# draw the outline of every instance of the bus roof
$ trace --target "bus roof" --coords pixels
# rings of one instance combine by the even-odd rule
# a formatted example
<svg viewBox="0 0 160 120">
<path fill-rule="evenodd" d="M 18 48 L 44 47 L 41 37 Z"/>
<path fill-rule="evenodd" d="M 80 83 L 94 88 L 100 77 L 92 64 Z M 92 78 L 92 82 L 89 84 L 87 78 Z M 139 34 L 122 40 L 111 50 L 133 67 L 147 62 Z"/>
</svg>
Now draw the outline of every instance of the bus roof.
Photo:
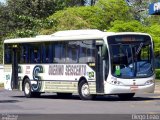
<svg viewBox="0 0 160 120">
<path fill-rule="evenodd" d="M 98 39 L 102 39 L 106 36 L 114 35 L 131 34 L 145 34 L 143 33 L 127 32 L 116 33 L 112 32 L 105 32 L 95 29 L 87 29 L 85 30 L 73 30 L 59 31 L 53 34 L 49 35 L 39 35 L 35 37 L 25 38 L 20 38 L 8 39 L 4 40 L 4 43 L 22 43 L 37 42 L 41 42 L 54 41 L 58 41 L 75 40 L 87 40 Z"/>
</svg>

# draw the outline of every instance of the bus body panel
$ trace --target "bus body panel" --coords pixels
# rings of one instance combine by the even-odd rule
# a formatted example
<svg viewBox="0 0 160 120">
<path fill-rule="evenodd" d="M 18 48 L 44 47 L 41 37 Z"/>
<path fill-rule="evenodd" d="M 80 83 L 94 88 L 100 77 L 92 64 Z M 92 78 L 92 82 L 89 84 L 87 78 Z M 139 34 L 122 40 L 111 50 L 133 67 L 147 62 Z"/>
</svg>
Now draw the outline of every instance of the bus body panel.
<svg viewBox="0 0 160 120">
<path fill-rule="evenodd" d="M 4 76 L 3 74 L 4 78 L 4 88 L 7 90 L 13 90 L 11 89 L 11 85 L 12 71 L 12 65 L 4 65 Z"/>
<path fill-rule="evenodd" d="M 79 80 L 82 76 L 84 76 L 88 82 L 91 90 L 91 93 L 95 93 L 96 89 L 95 88 L 95 71 L 91 69 L 88 65 L 84 64 L 48 64 L 50 65 L 40 64 L 36 65 L 34 64 L 30 64 L 26 65 L 20 64 L 19 67 L 19 71 L 18 76 L 20 81 L 20 88 L 22 91 L 22 81 L 24 80 L 24 76 L 26 76 L 30 79 L 31 83 L 33 86 L 33 92 L 70 92 L 77 93 L 78 84 Z"/>
</svg>

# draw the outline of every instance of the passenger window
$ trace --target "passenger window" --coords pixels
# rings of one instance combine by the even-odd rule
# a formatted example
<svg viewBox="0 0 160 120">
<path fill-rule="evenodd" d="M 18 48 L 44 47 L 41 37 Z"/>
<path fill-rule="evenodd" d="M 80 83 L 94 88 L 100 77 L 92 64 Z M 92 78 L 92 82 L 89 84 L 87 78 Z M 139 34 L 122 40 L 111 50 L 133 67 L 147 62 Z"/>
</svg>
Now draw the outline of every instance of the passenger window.
<svg viewBox="0 0 160 120">
<path fill-rule="evenodd" d="M 88 62 L 86 63 L 91 62 L 95 62 L 95 45 L 94 41 L 83 41 L 81 42 L 80 43 L 80 48 L 79 53 L 80 51 L 79 56 L 79 62 Z"/>
<path fill-rule="evenodd" d="M 5 47 L 5 62 L 4 60 L 5 64 L 11 64 L 12 62 L 12 50 L 11 45 L 6 44 Z"/>
<path fill-rule="evenodd" d="M 73 63 L 77 63 L 78 61 L 78 53 L 79 47 L 78 42 L 74 41 L 70 41 L 70 43 L 69 41 L 66 47 L 66 52 L 67 50 L 66 55 L 66 62 Z"/>
<path fill-rule="evenodd" d="M 53 50 L 54 46 L 50 43 L 44 43 L 44 45 L 43 43 L 41 47 L 42 55 L 42 63 L 52 63 L 53 61 Z"/>
<path fill-rule="evenodd" d="M 65 52 L 66 44 L 56 43 L 55 44 L 55 51 L 54 62 L 62 63 L 65 62 L 66 50 Z"/>
<path fill-rule="evenodd" d="M 30 62 L 33 63 L 41 63 L 41 48 L 40 44 L 32 44 L 31 48 L 30 49 L 30 59 L 31 57 Z"/>
</svg>

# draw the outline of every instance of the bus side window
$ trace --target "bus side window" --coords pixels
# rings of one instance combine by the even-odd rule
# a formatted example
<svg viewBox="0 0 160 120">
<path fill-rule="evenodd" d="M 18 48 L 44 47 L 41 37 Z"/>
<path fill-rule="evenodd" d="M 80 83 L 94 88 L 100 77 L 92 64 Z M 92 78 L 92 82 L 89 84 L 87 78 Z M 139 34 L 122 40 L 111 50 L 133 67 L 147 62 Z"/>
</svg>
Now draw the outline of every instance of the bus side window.
<svg viewBox="0 0 160 120">
<path fill-rule="evenodd" d="M 64 63 L 66 59 L 66 42 L 59 42 L 54 44 L 55 46 L 53 50 L 54 52 L 54 61 L 52 62 L 60 63 Z"/>
<path fill-rule="evenodd" d="M 93 41 L 89 41 L 87 51 L 87 62 L 95 62 L 95 53 L 96 47 L 94 42 Z"/>
<path fill-rule="evenodd" d="M 38 49 L 34 49 L 34 63 L 40 63 L 41 59 L 40 61 L 41 58 L 40 57 L 40 50 Z"/>
<path fill-rule="evenodd" d="M 86 62 L 86 54 L 87 50 L 85 46 L 84 41 L 78 43 L 80 43 L 80 47 L 79 50 L 80 48 L 79 53 L 79 62 Z"/>
<path fill-rule="evenodd" d="M 11 51 L 12 53 L 11 46 L 7 45 L 5 45 L 5 46 L 5 61 L 3 61 L 7 64 L 10 64 L 12 61 L 12 54 Z"/>
<path fill-rule="evenodd" d="M 21 46 L 21 50 L 20 55 L 21 53 L 20 57 L 21 55 L 20 63 L 29 63 L 29 56 L 28 58 L 29 53 L 28 55 L 29 51 L 28 52 L 29 48 L 28 44 L 24 45 L 26 44 L 22 44 Z"/>
<path fill-rule="evenodd" d="M 79 56 L 79 62 L 87 62 L 85 63 L 91 62 L 95 62 L 95 46 L 94 41 L 90 40 L 92 41 L 84 41 L 80 42 L 80 48 L 79 53 L 80 51 Z"/>
<path fill-rule="evenodd" d="M 46 56 L 48 55 L 46 55 L 48 51 L 47 50 L 47 45 L 46 44 L 42 44 L 41 48 L 42 56 L 42 63 L 46 63 L 47 61 L 47 57 Z"/>
<path fill-rule="evenodd" d="M 34 51 L 33 46 L 30 50 L 30 56 L 31 54 L 30 59 L 31 57 L 30 62 L 31 63 L 35 63 Z"/>
<path fill-rule="evenodd" d="M 60 50 L 61 48 L 60 59 L 61 64 L 62 63 L 66 62 L 66 43 L 63 44 L 63 42 L 62 41 L 61 46 Z"/>
<path fill-rule="evenodd" d="M 53 56 L 54 50 L 53 52 L 54 48 L 54 45 L 50 43 L 51 44 L 47 43 L 45 45 L 44 43 L 41 47 L 41 51 L 42 55 L 41 54 L 42 58 L 42 63 L 52 63 L 53 61 Z"/>
<path fill-rule="evenodd" d="M 51 44 L 51 42 L 48 46 L 48 51 L 46 52 L 48 53 L 47 56 L 46 60 L 48 57 L 48 63 L 53 63 L 53 58 L 55 54 L 55 48 L 54 44 Z"/>
<path fill-rule="evenodd" d="M 30 49 L 30 59 L 31 57 L 30 62 L 33 63 L 41 63 L 41 48 L 40 44 L 33 44 Z"/>
<path fill-rule="evenodd" d="M 57 43 L 56 42 L 55 49 L 55 53 L 54 62 L 59 62 L 61 57 L 61 45 Z"/>
<path fill-rule="evenodd" d="M 40 54 L 40 50 L 38 49 L 36 50 L 35 51 L 35 61 L 36 63 L 40 63 L 41 61 Z"/>
<path fill-rule="evenodd" d="M 79 62 L 78 61 L 78 50 L 79 46 L 78 46 L 76 41 L 72 41 L 68 42 L 68 43 L 66 47 L 66 62 L 75 63 Z"/>
</svg>

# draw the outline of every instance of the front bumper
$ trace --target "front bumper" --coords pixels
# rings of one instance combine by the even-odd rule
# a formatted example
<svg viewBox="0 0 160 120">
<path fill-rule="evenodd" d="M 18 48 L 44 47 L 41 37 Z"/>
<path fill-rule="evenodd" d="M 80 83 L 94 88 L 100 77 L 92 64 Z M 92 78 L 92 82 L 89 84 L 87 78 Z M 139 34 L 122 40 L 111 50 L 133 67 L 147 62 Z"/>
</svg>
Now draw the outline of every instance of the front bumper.
<svg viewBox="0 0 160 120">
<path fill-rule="evenodd" d="M 155 88 L 155 84 L 153 83 L 149 85 L 139 86 L 124 86 L 114 85 L 107 83 L 105 85 L 104 93 L 107 94 L 113 94 L 128 93 L 153 93 Z"/>
</svg>

